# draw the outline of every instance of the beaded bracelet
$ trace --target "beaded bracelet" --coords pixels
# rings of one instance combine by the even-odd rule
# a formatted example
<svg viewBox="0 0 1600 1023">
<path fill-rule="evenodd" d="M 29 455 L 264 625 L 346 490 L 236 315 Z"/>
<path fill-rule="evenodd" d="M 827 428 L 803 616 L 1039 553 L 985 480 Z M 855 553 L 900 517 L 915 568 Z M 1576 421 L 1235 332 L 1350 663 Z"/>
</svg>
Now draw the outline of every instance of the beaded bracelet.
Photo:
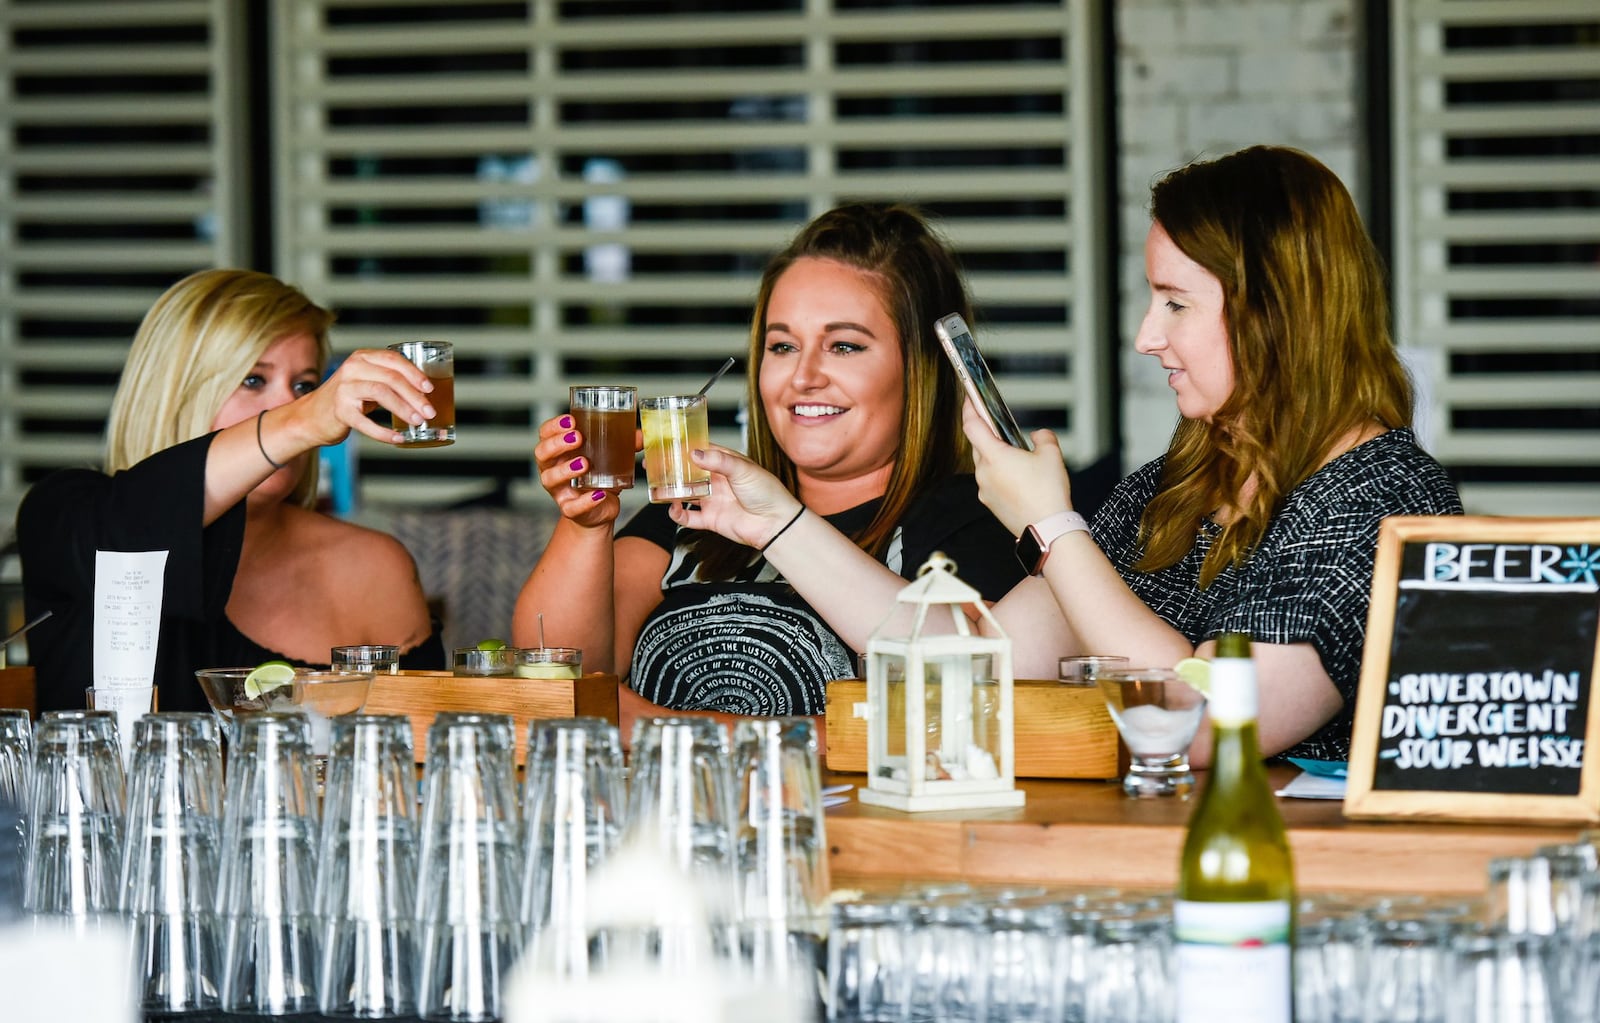
<svg viewBox="0 0 1600 1023">
<path fill-rule="evenodd" d="M 266 452 L 262 438 L 262 420 L 267 410 L 263 410 L 258 413 L 256 424 L 256 437 L 258 444 L 258 448 L 264 459 L 276 470 L 281 470 L 285 465 L 277 462 Z"/>
<path fill-rule="evenodd" d="M 803 515 L 806 509 L 803 503 L 795 515 L 758 549 L 758 553 L 763 553 L 780 537 Z"/>
</svg>

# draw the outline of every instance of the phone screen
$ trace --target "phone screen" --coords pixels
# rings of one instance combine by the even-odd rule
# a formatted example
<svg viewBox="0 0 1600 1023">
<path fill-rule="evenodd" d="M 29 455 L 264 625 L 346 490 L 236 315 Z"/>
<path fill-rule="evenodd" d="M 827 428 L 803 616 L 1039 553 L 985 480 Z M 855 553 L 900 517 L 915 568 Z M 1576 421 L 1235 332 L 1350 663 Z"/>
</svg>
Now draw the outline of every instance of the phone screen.
<svg viewBox="0 0 1600 1023">
<path fill-rule="evenodd" d="M 994 432 L 1012 446 L 1029 451 L 1034 450 L 1031 440 L 1021 428 L 1000 393 L 994 379 L 963 318 L 958 314 L 953 313 L 940 318 L 935 324 L 935 331 L 967 393 L 980 413 Z"/>
</svg>

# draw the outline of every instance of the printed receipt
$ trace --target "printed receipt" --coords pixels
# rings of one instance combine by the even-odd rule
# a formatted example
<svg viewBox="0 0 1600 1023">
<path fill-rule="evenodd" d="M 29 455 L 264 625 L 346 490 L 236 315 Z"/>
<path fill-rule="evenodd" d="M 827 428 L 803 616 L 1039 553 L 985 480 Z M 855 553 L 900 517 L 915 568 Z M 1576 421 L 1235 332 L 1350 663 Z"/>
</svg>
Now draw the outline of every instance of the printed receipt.
<svg viewBox="0 0 1600 1023">
<path fill-rule="evenodd" d="M 93 631 L 93 684 L 95 688 L 149 687 L 153 684 L 167 551 L 121 552 L 97 550 Z"/>
</svg>

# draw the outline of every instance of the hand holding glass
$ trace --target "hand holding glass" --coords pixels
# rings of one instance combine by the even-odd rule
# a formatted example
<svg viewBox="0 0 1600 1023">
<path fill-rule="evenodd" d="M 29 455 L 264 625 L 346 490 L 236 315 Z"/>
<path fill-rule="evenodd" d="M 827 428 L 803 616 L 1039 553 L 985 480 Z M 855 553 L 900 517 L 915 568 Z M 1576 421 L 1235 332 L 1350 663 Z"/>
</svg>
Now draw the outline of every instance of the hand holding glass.
<svg viewBox="0 0 1600 1023">
<path fill-rule="evenodd" d="M 690 456 L 691 451 L 709 447 L 709 432 L 706 399 L 698 394 L 645 398 L 640 404 L 640 422 L 643 435 L 646 474 L 649 482 L 649 500 L 654 503 L 667 503 L 697 498 L 710 494 L 710 471 L 694 464 Z"/>
<path fill-rule="evenodd" d="M 575 429 L 581 436 L 580 454 L 584 460 L 584 472 L 570 482 L 574 488 L 596 490 L 615 490 L 630 489 L 635 485 L 636 387 L 608 386 L 575 386 L 570 388 L 569 399 Z"/>
<path fill-rule="evenodd" d="M 455 438 L 455 411 L 453 347 L 449 342 L 425 341 L 412 341 L 388 345 L 389 350 L 396 351 L 419 368 L 427 375 L 434 387 L 427 397 L 436 414 L 421 425 L 413 425 L 392 414 L 392 429 L 404 436 L 398 446 L 414 448 L 434 447 L 452 444 Z"/>
</svg>

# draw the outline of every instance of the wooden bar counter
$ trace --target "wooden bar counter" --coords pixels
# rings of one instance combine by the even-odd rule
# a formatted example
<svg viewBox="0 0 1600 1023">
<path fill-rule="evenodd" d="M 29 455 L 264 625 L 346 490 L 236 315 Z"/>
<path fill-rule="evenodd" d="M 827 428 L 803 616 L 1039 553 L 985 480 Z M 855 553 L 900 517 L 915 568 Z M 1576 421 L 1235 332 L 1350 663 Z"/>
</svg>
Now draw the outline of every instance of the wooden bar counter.
<svg viewBox="0 0 1600 1023">
<path fill-rule="evenodd" d="M 908 813 L 861 805 L 855 798 L 828 811 L 827 836 L 835 887 L 880 886 L 898 880 L 960 879 L 983 883 L 1026 881 L 1066 886 L 1174 888 L 1187 819 L 1194 802 L 1173 799 L 1139 800 L 1124 797 L 1116 782 L 1018 780 L 1027 795 L 1026 806 L 1014 810 Z M 1305 891 L 1357 891 L 1373 893 L 1481 893 L 1486 886 L 1488 861 L 1494 857 L 1528 855 L 1541 845 L 1572 841 L 1578 830 L 1576 826 L 1467 824 L 1351 821 L 1344 819 L 1340 800 L 1278 799 L 1289 832 L 1299 890 Z M 1299 771 L 1282 766 L 1269 771 L 1274 790 L 1284 787 Z M 824 784 L 865 784 L 865 774 L 828 774 Z"/>
</svg>

